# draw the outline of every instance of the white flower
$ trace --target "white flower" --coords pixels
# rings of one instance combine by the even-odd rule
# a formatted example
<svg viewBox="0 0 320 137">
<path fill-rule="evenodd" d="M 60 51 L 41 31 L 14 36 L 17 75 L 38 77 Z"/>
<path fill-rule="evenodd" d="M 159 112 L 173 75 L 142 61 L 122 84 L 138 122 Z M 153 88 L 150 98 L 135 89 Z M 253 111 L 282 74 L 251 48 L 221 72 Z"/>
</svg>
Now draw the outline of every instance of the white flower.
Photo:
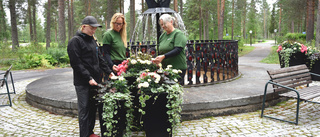
<svg viewBox="0 0 320 137">
<path fill-rule="evenodd" d="M 180 70 L 177 71 L 180 73 L 182 73 L 182 71 Z"/>
<path fill-rule="evenodd" d="M 172 72 L 177 74 L 178 72 L 179 74 L 179 71 L 175 69 L 173 69 Z"/>
<path fill-rule="evenodd" d="M 145 62 L 149 65 L 153 63 L 152 62 L 148 60 Z"/>
<path fill-rule="evenodd" d="M 138 61 L 142 64 L 146 64 L 146 61 L 144 60 L 138 59 Z"/>
<path fill-rule="evenodd" d="M 163 70 L 161 68 L 157 70 L 157 73 L 163 73 Z"/>
<path fill-rule="evenodd" d="M 176 79 L 173 80 L 176 82 L 178 82 L 178 80 Z"/>
<path fill-rule="evenodd" d="M 147 82 L 143 82 L 145 83 L 142 83 L 141 87 L 145 87 L 145 88 L 149 87 L 149 83 Z"/>
<path fill-rule="evenodd" d="M 151 71 L 149 69 L 145 69 L 146 73 L 147 72 Z"/>
<path fill-rule="evenodd" d="M 294 51 L 295 50 L 298 48 L 294 47 Z"/>
<path fill-rule="evenodd" d="M 112 76 L 111 79 L 114 80 L 118 79 L 118 76 Z"/>
<path fill-rule="evenodd" d="M 137 60 L 133 59 L 131 60 L 131 64 L 133 64 L 133 65 L 137 63 Z"/>
<path fill-rule="evenodd" d="M 168 65 L 167 68 L 172 68 L 172 65 Z"/>
<path fill-rule="evenodd" d="M 120 81 L 124 81 L 126 79 L 122 76 L 120 76 L 119 79 Z"/>
<path fill-rule="evenodd" d="M 146 80 L 149 82 L 151 82 L 151 79 Z"/>
</svg>

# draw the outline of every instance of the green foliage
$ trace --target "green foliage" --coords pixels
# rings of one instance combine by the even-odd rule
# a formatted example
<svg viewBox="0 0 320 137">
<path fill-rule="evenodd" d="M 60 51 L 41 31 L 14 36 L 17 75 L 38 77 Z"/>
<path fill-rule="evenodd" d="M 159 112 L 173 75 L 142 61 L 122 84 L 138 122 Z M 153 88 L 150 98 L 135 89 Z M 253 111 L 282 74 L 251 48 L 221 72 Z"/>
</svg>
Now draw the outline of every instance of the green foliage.
<svg viewBox="0 0 320 137">
<path fill-rule="evenodd" d="M 288 40 L 295 41 L 299 41 L 304 40 L 304 42 L 306 38 L 306 34 L 298 33 L 287 33 L 285 36 L 286 39 Z"/>
<path fill-rule="evenodd" d="M 65 48 L 53 47 L 49 47 L 51 48 L 48 48 L 46 52 L 47 54 L 52 56 L 54 59 L 58 61 L 58 63 L 69 63 L 70 61 L 67 53 L 67 49 Z"/>
<path fill-rule="evenodd" d="M 52 56 L 45 54 L 31 53 L 33 54 L 23 54 L 21 58 L 18 60 L 14 62 L 13 67 L 16 69 L 27 69 L 41 67 L 47 68 L 51 68 L 54 66 L 51 66 L 57 63 L 57 61 L 56 60 L 52 58 Z"/>
</svg>

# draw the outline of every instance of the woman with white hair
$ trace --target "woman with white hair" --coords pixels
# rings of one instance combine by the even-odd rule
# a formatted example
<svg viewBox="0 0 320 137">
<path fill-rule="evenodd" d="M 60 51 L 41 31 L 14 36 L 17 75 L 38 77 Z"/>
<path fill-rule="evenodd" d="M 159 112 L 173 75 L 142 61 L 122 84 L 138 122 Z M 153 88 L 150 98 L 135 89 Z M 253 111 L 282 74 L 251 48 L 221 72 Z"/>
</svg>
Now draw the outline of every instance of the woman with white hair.
<svg viewBox="0 0 320 137">
<path fill-rule="evenodd" d="M 159 56 L 156 57 L 154 61 L 156 63 L 162 63 L 162 64 L 165 69 L 168 65 L 172 65 L 173 70 L 174 69 L 178 69 L 182 71 L 182 73 L 180 73 L 179 84 L 184 85 L 184 78 L 186 71 L 187 67 L 186 60 L 185 47 L 187 42 L 187 38 L 186 37 L 181 30 L 175 28 L 174 26 L 175 22 L 175 18 L 168 14 L 164 14 L 160 16 L 159 21 L 160 26 L 162 27 L 165 32 L 160 36 L 159 41 Z"/>
</svg>

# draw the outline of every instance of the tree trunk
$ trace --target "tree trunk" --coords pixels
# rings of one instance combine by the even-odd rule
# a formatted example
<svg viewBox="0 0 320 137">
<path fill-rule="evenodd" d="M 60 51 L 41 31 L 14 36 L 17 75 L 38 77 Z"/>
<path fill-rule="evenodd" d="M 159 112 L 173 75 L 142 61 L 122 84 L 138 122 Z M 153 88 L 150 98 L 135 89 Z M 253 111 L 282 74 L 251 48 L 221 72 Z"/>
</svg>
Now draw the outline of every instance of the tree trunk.
<svg viewBox="0 0 320 137">
<path fill-rule="evenodd" d="M 219 28 L 220 20 L 220 0 L 217 0 L 217 20 L 218 24 L 217 22 Z M 219 29 L 217 30 L 219 31 Z M 219 32 L 218 33 L 219 36 Z"/>
<path fill-rule="evenodd" d="M 34 33 L 33 29 L 32 16 L 32 11 L 31 13 L 32 7 L 32 3 L 31 5 L 32 1 L 33 0 L 28 0 L 28 10 L 27 8 L 28 14 L 28 20 L 29 26 L 30 40 L 32 42 L 34 42 L 34 36 L 33 31 Z"/>
<path fill-rule="evenodd" d="M 263 16 L 264 20 L 263 18 L 264 22 L 264 28 L 263 26 L 264 31 L 263 29 L 264 38 L 268 38 L 267 37 L 266 33 L 267 35 L 266 30 L 267 30 L 266 27 L 266 10 L 268 9 L 264 9 L 263 12 Z"/>
<path fill-rule="evenodd" d="M 130 39 L 133 34 L 135 26 L 135 0 L 130 0 Z"/>
<path fill-rule="evenodd" d="M 202 13 L 201 4 L 201 0 L 199 0 L 199 40 L 202 40 Z"/>
<path fill-rule="evenodd" d="M 316 34 L 316 38 L 315 47 L 318 49 L 320 49 L 319 42 L 320 44 L 320 0 L 318 0 L 318 6 L 317 19 Z"/>
<path fill-rule="evenodd" d="M 141 9 L 141 13 L 145 12 L 144 11 L 144 0 L 141 0 L 141 4 L 142 2 L 141 7 L 142 5 Z"/>
<path fill-rule="evenodd" d="M 294 21 L 292 19 L 291 24 L 291 33 L 294 33 Z"/>
<path fill-rule="evenodd" d="M 231 37 L 232 41 L 234 38 L 234 0 L 232 0 L 232 24 Z"/>
<path fill-rule="evenodd" d="M 282 35 L 281 34 L 281 24 L 282 18 L 281 20 L 282 16 L 282 6 L 280 3 L 279 8 L 279 23 L 278 36 Z"/>
<path fill-rule="evenodd" d="M 90 16 L 91 14 L 91 4 L 90 0 L 87 0 L 87 16 Z"/>
<path fill-rule="evenodd" d="M 32 4 L 32 8 L 33 8 L 32 12 L 33 16 L 32 14 L 33 24 L 33 30 L 34 38 L 34 42 L 37 46 L 37 38 L 36 23 L 36 0 L 33 0 Z"/>
<path fill-rule="evenodd" d="M 0 11 L 1 15 L 0 24 L 1 24 L 0 31 L 1 32 L 0 41 L 6 40 L 6 21 L 4 8 L 3 4 L 3 0 L 0 0 Z"/>
<path fill-rule="evenodd" d="M 307 42 L 311 42 L 313 40 L 314 34 L 314 9 L 315 5 L 314 7 L 315 3 L 314 0 L 308 0 L 307 3 L 307 9 L 308 11 L 306 29 L 307 27 L 306 36 L 306 40 Z"/>
<path fill-rule="evenodd" d="M 70 5 L 71 3 L 70 8 L 71 6 L 71 10 L 70 13 L 71 11 L 69 19 L 70 18 L 71 18 L 71 22 L 70 20 L 71 26 L 70 24 L 71 28 L 68 28 L 72 30 L 70 31 L 71 33 L 71 37 L 73 37 L 75 32 L 75 31 L 74 27 L 75 29 L 74 24 L 74 11 L 73 0 L 71 0 Z"/>
<path fill-rule="evenodd" d="M 219 23 L 218 28 L 218 38 L 219 40 L 223 40 L 223 34 L 224 20 L 224 14 L 225 4 L 225 0 L 221 0 L 220 13 Z"/>
<path fill-rule="evenodd" d="M 9 5 L 11 20 L 11 32 L 12 38 L 11 36 L 12 40 L 12 50 L 15 51 L 18 46 L 19 48 L 18 33 L 17 29 L 16 14 L 15 5 L 16 1 L 15 0 L 11 0 L 9 1 Z"/>
<path fill-rule="evenodd" d="M 243 12 L 243 38 L 246 39 L 246 7 L 247 5 L 246 0 L 244 5 Z"/>
<path fill-rule="evenodd" d="M 59 17 L 58 21 L 59 25 L 58 26 L 58 30 L 59 46 L 61 47 L 65 47 L 66 36 L 65 32 L 66 34 L 65 25 L 65 17 L 64 13 L 65 11 L 65 7 L 64 9 L 65 5 L 64 2 L 66 0 L 58 0 Z"/>
<path fill-rule="evenodd" d="M 51 33 L 50 29 L 51 27 L 51 23 L 50 25 L 51 21 L 51 9 L 50 11 L 51 7 L 51 0 L 48 0 L 48 6 L 47 10 L 48 8 L 47 13 L 47 20 L 46 24 L 47 22 L 46 29 L 46 48 L 47 50 L 50 46 L 51 38 L 50 32 Z"/>
<path fill-rule="evenodd" d="M 182 20 L 183 14 L 182 15 L 183 12 L 183 0 L 180 0 L 180 15 Z"/>
<path fill-rule="evenodd" d="M 174 12 L 175 10 L 178 14 L 178 4 L 177 0 L 174 0 Z"/>
<path fill-rule="evenodd" d="M 115 4 L 114 1 L 115 0 L 107 0 L 108 4 L 107 2 L 108 6 L 107 4 L 107 14 L 106 19 L 108 20 L 108 24 L 110 22 L 113 15 L 115 13 L 113 9 Z M 110 27 L 110 25 L 106 25 L 109 27 L 107 29 L 111 28 Z"/>
</svg>

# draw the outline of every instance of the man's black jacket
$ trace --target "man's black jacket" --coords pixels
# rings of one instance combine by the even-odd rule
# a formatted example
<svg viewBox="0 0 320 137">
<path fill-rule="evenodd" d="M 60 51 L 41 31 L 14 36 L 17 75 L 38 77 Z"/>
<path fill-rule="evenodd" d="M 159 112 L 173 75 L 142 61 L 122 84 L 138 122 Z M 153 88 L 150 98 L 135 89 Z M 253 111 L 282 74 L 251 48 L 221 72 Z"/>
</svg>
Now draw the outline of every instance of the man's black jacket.
<svg viewBox="0 0 320 137">
<path fill-rule="evenodd" d="M 74 80 L 74 84 L 75 86 L 84 85 L 89 85 L 89 81 L 92 77 L 96 82 L 100 82 L 101 78 L 101 72 L 105 72 L 106 75 L 109 75 L 111 72 L 111 70 L 103 59 L 100 52 L 99 52 L 97 43 L 93 37 L 83 33 L 79 32 L 77 32 L 75 36 L 69 41 L 67 49 L 70 61 L 71 66 L 73 69 Z"/>
</svg>

